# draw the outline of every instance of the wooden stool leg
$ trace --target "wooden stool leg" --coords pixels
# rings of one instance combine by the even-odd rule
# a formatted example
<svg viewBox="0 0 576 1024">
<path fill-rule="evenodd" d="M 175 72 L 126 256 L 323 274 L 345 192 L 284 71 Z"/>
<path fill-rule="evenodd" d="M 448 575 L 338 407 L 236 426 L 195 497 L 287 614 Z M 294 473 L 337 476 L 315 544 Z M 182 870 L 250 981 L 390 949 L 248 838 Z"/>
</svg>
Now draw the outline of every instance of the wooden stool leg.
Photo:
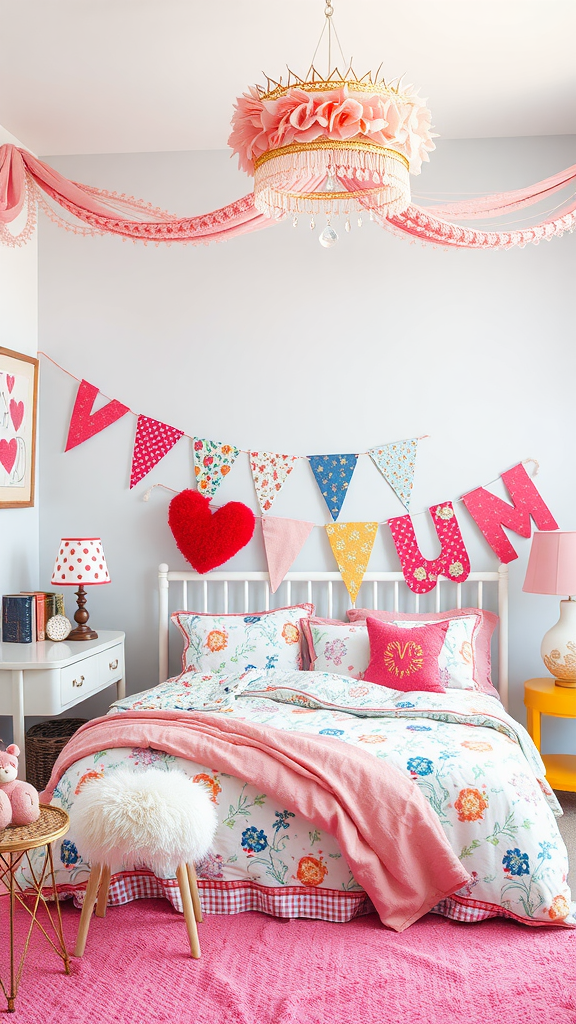
<svg viewBox="0 0 576 1024">
<path fill-rule="evenodd" d="M 186 864 L 183 863 L 178 866 L 176 873 L 180 890 L 192 957 L 196 959 L 200 958 L 201 953 L 189 882 Z"/>
<path fill-rule="evenodd" d="M 96 901 L 102 870 L 102 865 L 94 864 L 92 868 L 88 882 L 79 925 L 74 952 L 74 956 L 81 957 L 84 952 L 93 908 Z"/>
<path fill-rule="evenodd" d="M 111 871 L 108 865 L 103 866 L 97 903 L 96 906 L 95 916 L 102 918 L 105 918 Z"/>
<path fill-rule="evenodd" d="M 194 863 L 187 863 L 187 871 L 195 917 L 197 922 L 202 922 L 203 920 L 200 898 L 197 883 L 197 878 Z"/>
</svg>

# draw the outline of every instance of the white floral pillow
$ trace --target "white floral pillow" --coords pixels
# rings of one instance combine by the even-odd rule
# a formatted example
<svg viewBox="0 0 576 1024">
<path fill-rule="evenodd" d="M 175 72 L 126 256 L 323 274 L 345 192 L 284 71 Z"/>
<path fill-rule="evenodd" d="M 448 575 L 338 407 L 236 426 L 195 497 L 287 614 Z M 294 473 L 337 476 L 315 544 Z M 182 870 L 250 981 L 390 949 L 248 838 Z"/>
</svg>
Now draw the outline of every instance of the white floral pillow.
<svg viewBox="0 0 576 1024">
<path fill-rule="evenodd" d="M 336 673 L 358 679 L 362 678 L 370 659 L 370 652 L 367 627 L 365 623 L 349 624 L 317 619 L 309 619 L 303 622 L 303 627 L 308 643 L 311 670 Z"/>
<path fill-rule="evenodd" d="M 213 615 L 180 611 L 173 613 L 172 619 L 184 635 L 183 670 L 206 673 L 247 671 L 253 668 L 262 670 L 269 669 L 298 670 L 302 668 L 301 640 L 302 636 L 300 621 L 314 614 L 314 606 L 308 603 L 271 611 L 243 614 Z"/>
<path fill-rule="evenodd" d="M 362 680 L 370 659 L 370 648 L 366 623 L 361 620 L 349 624 L 310 619 L 303 624 L 309 647 L 311 668 L 315 671 L 333 672 Z M 478 615 L 449 618 L 449 625 L 438 660 L 440 682 L 447 688 L 476 689 L 473 637 L 479 621 Z M 394 625 L 408 629 L 424 625 L 438 619 L 396 620 L 389 618 Z"/>
</svg>

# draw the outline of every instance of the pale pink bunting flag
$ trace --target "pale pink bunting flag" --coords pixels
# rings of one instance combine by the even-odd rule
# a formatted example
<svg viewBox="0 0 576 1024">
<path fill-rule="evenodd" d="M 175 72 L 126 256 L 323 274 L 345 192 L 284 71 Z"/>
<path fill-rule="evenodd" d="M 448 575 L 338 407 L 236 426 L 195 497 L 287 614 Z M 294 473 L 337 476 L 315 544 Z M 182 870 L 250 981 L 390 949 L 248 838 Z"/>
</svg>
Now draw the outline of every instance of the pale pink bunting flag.
<svg viewBox="0 0 576 1024">
<path fill-rule="evenodd" d="M 262 518 L 262 530 L 265 549 L 268 566 L 271 592 L 275 593 L 295 560 L 314 526 L 313 523 L 282 518 L 266 516 Z"/>
<path fill-rule="evenodd" d="M 154 467 L 171 449 L 183 435 L 182 431 L 156 420 L 140 415 L 138 418 L 133 453 L 130 483 L 130 488 L 134 487 L 139 481 L 151 471 Z"/>
<path fill-rule="evenodd" d="M 297 460 L 297 456 L 272 453 L 251 451 L 249 455 L 252 474 L 257 497 L 263 513 L 268 512 L 294 466 Z"/>
</svg>

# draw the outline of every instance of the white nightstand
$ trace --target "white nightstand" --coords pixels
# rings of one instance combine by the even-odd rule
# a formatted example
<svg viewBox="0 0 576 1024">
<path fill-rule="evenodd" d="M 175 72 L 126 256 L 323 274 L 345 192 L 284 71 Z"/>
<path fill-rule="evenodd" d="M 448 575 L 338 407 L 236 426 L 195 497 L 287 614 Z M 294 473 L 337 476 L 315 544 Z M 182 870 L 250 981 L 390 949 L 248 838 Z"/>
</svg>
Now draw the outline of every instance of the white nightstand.
<svg viewBox="0 0 576 1024">
<path fill-rule="evenodd" d="M 13 720 L 14 741 L 20 749 L 19 776 L 26 779 L 25 750 L 25 716 L 55 716 L 82 702 L 89 696 L 102 690 L 115 683 L 117 687 L 117 699 L 125 695 L 124 666 L 124 632 L 100 631 L 98 639 L 90 641 L 60 642 L 43 641 L 30 644 L 0 643 L 0 714 L 11 715 Z"/>
</svg>

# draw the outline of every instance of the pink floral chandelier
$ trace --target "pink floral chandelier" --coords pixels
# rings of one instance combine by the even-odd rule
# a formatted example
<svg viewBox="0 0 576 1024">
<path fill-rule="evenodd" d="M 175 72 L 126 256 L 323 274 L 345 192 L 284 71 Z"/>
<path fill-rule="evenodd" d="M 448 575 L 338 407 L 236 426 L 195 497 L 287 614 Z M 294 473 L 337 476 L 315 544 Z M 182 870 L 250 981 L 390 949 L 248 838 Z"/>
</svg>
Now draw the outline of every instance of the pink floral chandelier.
<svg viewBox="0 0 576 1024">
<path fill-rule="evenodd" d="M 422 162 L 434 148 L 430 109 L 411 86 L 401 88 L 400 83 L 388 84 L 371 71 L 359 78 L 344 58 L 334 23 L 332 1 L 326 0 L 325 22 L 309 71 L 303 79 L 289 71 L 286 85 L 268 78 L 266 87 L 252 87 L 237 100 L 228 144 L 239 157 L 240 167 L 254 177 L 254 207 L 267 218 L 281 219 L 286 215 L 311 214 L 311 227 L 315 226 L 314 216 L 325 213 L 328 222 L 319 239 L 323 245 L 334 244 L 338 236 L 329 222 L 332 215 L 344 215 L 350 231 L 350 215 L 367 213 L 389 218 L 409 208 L 411 199 L 409 174 L 419 174 Z M 325 34 L 328 47 L 328 74 L 322 77 L 313 64 Z M 332 67 L 333 35 L 338 44 L 346 72 Z"/>
<path fill-rule="evenodd" d="M 559 237 L 576 229 L 576 164 L 535 183 L 499 193 L 419 205 L 411 201 L 410 174 L 418 174 L 434 147 L 430 111 L 413 88 L 380 79 L 380 70 L 358 77 L 343 55 L 334 23 L 332 0 L 325 0 L 325 23 L 307 74 L 302 79 L 289 71 L 287 82 L 268 79 L 266 87 L 253 87 L 237 100 L 229 142 L 241 165 L 254 179 L 253 191 L 222 208 L 192 217 L 175 215 L 156 208 L 144 200 L 68 179 L 23 147 L 0 144 L 0 245 L 24 246 L 34 233 L 38 208 L 59 226 L 78 235 L 112 234 L 148 244 L 206 244 L 273 227 L 291 216 L 295 226 L 300 214 L 310 215 L 313 229 L 318 215 L 327 217 L 319 241 L 327 248 L 339 240 L 330 217 L 344 214 L 346 231 L 351 229 L 350 215 L 356 215 L 360 226 L 364 213 L 392 235 L 446 249 L 511 249 Z M 324 37 L 328 48 L 327 73 L 322 77 L 314 63 Z M 337 41 L 345 72 L 332 65 L 332 41 Z M 549 209 L 518 217 L 519 212 L 545 202 L 554 204 Z"/>
</svg>

